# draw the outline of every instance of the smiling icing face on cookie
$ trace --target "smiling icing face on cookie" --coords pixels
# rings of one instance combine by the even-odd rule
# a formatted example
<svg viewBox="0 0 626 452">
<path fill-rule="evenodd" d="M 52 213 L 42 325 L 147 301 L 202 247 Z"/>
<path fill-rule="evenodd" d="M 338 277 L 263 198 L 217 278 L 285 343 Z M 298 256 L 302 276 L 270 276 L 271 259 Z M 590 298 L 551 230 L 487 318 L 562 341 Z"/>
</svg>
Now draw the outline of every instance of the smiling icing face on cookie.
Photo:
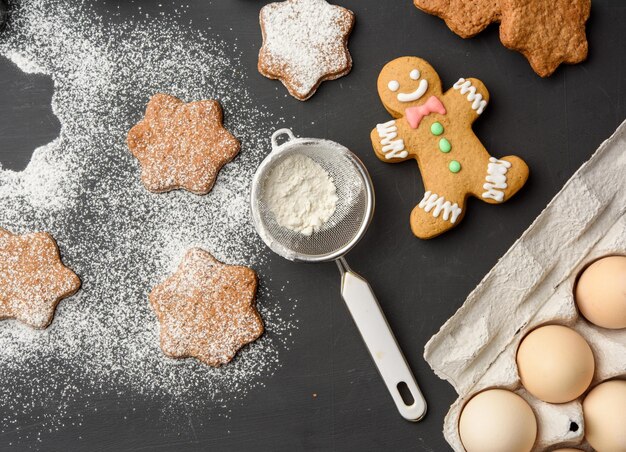
<svg viewBox="0 0 626 452">
<path fill-rule="evenodd" d="M 395 60 L 387 64 L 380 73 L 378 80 L 378 91 L 385 107 L 394 117 L 404 116 L 406 108 L 419 106 L 434 96 L 441 97 L 441 82 L 436 72 L 426 61 L 416 57 L 403 57 Z"/>
<path fill-rule="evenodd" d="M 417 68 L 412 70 L 409 74 L 411 80 L 419 81 L 419 85 L 417 87 L 413 92 L 407 93 L 402 92 L 398 92 L 396 98 L 401 102 L 410 102 L 415 101 L 421 98 L 428 89 L 428 81 L 425 79 L 420 79 L 420 73 Z M 387 85 L 389 90 L 393 92 L 399 91 L 400 85 L 397 80 L 391 80 Z"/>
</svg>

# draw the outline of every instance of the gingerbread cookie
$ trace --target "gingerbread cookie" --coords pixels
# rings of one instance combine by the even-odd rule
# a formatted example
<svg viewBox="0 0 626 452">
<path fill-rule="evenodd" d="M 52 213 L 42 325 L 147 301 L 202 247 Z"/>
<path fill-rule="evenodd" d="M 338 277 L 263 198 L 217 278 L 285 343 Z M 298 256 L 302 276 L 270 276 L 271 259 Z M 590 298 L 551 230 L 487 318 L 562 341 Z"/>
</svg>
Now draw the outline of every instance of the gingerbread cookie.
<svg viewBox="0 0 626 452">
<path fill-rule="evenodd" d="M 268 78 L 281 80 L 292 96 L 303 101 L 311 97 L 315 92 L 322 81 L 336 79 L 349 73 L 352 66 L 352 60 L 347 47 L 348 38 L 354 23 L 354 13 L 346 8 L 328 4 L 325 0 L 287 0 L 281 2 L 271 3 L 261 8 L 260 19 L 263 38 L 263 44 L 259 54 L 258 68 L 260 73 Z"/>
<path fill-rule="evenodd" d="M 16 235 L 0 227 L 0 319 L 14 318 L 35 328 L 45 328 L 51 323 L 57 305 L 59 301 L 76 293 L 80 287 L 81 283 L 77 275 L 63 264 L 55 240 L 47 233 L 35 233 Z"/>
<path fill-rule="evenodd" d="M 207 100 L 185 103 L 176 97 L 165 94 L 156 94 L 149 101 L 144 118 L 128 132 L 127 142 L 130 151 L 139 161 L 142 168 L 141 178 L 144 185 L 150 191 L 159 193 L 181 188 L 197 194 L 206 194 L 212 189 L 220 169 L 238 154 L 240 147 L 238 140 L 224 128 L 222 110 L 219 103 L 214 100 Z"/>
<path fill-rule="evenodd" d="M 257 279 L 255 272 L 247 267 L 227 265 L 218 261 L 209 253 L 201 249 L 191 249 L 187 253 L 175 273 L 162 283 L 156 286 L 149 295 L 149 300 L 160 323 L 161 348 L 166 355 L 175 358 L 193 357 L 209 365 L 218 367 L 231 361 L 239 349 L 260 337 L 264 330 L 262 320 L 255 306 Z"/>
<path fill-rule="evenodd" d="M 413 209 L 410 222 L 413 233 L 418 237 L 425 239 L 434 237 L 450 229 L 460 222 L 465 212 L 466 200 L 470 195 L 491 204 L 499 204 L 509 199 L 524 185 L 528 176 L 528 168 L 524 161 L 515 156 L 497 158 L 491 157 L 470 127 L 487 106 L 489 94 L 481 80 L 460 78 L 447 92 L 442 93 L 440 79 L 436 72 L 425 60 L 415 57 L 403 57 L 394 60 L 385 65 L 378 78 L 378 92 L 384 106 L 395 119 L 379 124 L 371 131 L 371 139 L 377 157 L 384 162 L 395 163 L 414 158 L 418 162 L 425 189 L 424 199 Z"/>
<path fill-rule="evenodd" d="M 507 48 L 521 52 L 527 58 L 535 72 L 542 77 L 550 76 L 561 63 L 576 64 L 586 59 L 588 48 L 585 32 L 585 24 L 590 14 L 591 0 L 478 0 L 474 1 L 454 0 L 414 0 L 415 6 L 428 13 L 441 17 L 452 31 L 464 38 L 472 37 L 481 31 L 492 22 L 500 22 L 500 39 Z"/>
</svg>

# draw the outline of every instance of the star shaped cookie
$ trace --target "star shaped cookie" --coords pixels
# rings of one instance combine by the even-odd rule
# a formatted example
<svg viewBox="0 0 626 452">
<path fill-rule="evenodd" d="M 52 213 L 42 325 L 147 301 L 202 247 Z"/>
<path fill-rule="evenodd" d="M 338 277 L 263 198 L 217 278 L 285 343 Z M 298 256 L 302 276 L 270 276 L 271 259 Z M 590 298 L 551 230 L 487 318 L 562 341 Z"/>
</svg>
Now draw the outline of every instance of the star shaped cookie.
<svg viewBox="0 0 626 452">
<path fill-rule="evenodd" d="M 44 232 L 16 235 L 0 227 L 0 319 L 14 318 L 35 328 L 45 328 L 51 323 L 56 307 L 60 300 L 77 292 L 81 284 L 80 280 L 76 274 L 62 263 L 56 243 L 52 236 Z"/>
<path fill-rule="evenodd" d="M 128 132 L 127 142 L 130 151 L 139 161 L 142 168 L 141 177 L 144 186 L 150 191 L 158 193 L 182 188 L 197 194 L 206 194 L 212 189 L 220 169 L 238 154 L 240 147 L 238 140 L 223 127 L 223 116 L 220 104 L 214 100 L 207 100 L 185 103 L 176 97 L 165 94 L 156 94 L 149 101 L 144 118 Z"/>
<path fill-rule="evenodd" d="M 588 51 L 588 44 L 585 31 L 585 24 L 590 14 L 591 0 L 535 0 L 531 1 L 523 0 L 501 0 L 502 15 L 500 29 L 500 38 L 504 46 L 521 53 L 526 57 L 534 71 L 543 78 L 552 74 L 561 63 L 573 64 L 578 63 L 586 59 Z"/>
<path fill-rule="evenodd" d="M 193 357 L 208 365 L 218 367 L 231 361 L 239 349 L 260 337 L 264 330 L 262 319 L 255 306 L 257 279 L 255 272 L 248 267 L 227 265 L 218 261 L 209 252 L 196 248 L 188 251 L 174 274 L 153 289 L 149 295 L 149 300 L 160 323 L 160 341 L 163 352 L 168 356 L 174 358 L 182 358 Z"/>
<path fill-rule="evenodd" d="M 325 0 L 287 0 L 268 4 L 261 9 L 260 20 L 263 38 L 263 44 L 259 54 L 258 68 L 260 73 L 268 78 L 281 80 L 292 96 L 303 101 L 311 97 L 315 92 L 322 81 L 336 79 L 349 73 L 352 66 L 352 60 L 347 47 L 348 38 L 354 24 L 354 13 L 346 8 L 328 4 Z"/>
<path fill-rule="evenodd" d="M 590 15 L 591 0 L 414 0 L 415 6 L 428 13 L 441 17 L 452 31 L 464 38 L 472 37 L 494 22 L 500 22 L 500 39 L 505 47 L 520 52 L 526 57 L 534 71 L 543 78 L 551 75 L 561 63 L 574 64 L 587 59 L 588 47 L 585 30 L 585 24 Z"/>
<path fill-rule="evenodd" d="M 423 11 L 442 18 L 450 29 L 462 38 L 469 38 L 474 36 L 480 32 L 493 22 L 499 21 L 500 15 L 500 0 L 474 0 L 470 1 L 464 0 L 414 0 L 414 5 Z"/>
</svg>

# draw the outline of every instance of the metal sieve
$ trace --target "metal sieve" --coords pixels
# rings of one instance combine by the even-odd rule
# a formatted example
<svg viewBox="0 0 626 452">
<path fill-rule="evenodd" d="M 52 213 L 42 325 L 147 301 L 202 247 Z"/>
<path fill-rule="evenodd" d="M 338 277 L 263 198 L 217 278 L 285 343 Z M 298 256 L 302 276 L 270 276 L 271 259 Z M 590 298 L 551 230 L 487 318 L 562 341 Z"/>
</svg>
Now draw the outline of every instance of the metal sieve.
<svg viewBox="0 0 626 452">
<path fill-rule="evenodd" d="M 251 207 L 253 223 L 259 235 L 269 248 L 282 257 L 297 262 L 336 262 L 342 275 L 341 293 L 369 351 L 401 415 L 407 420 L 419 421 L 427 411 L 425 401 L 368 282 L 350 269 L 343 256 L 355 246 L 366 231 L 374 213 L 374 194 L 372 182 L 363 163 L 345 147 L 333 141 L 309 138 L 296 138 L 290 129 L 280 129 L 273 133 L 271 139 L 272 151 L 260 165 L 253 178 L 251 192 Z M 272 169 L 286 158 L 296 154 L 307 156 L 318 164 L 330 175 L 337 190 L 338 201 L 335 212 L 319 231 L 307 236 L 280 226 L 275 219 L 265 200 L 265 182 Z M 281 135 L 286 139 L 282 144 L 277 143 Z"/>
</svg>

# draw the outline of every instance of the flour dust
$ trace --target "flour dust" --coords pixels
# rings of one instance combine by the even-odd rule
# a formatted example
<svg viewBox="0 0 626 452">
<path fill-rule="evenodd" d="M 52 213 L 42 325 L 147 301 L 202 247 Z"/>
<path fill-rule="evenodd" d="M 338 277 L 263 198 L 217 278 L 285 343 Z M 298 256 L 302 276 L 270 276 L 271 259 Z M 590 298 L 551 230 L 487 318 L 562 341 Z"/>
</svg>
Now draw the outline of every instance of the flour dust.
<svg viewBox="0 0 626 452">
<path fill-rule="evenodd" d="M 78 294 L 61 302 L 51 327 L 39 332 L 13 321 L 0 321 L 0 396 L 4 402 L 0 430 L 19 429 L 16 420 L 54 403 L 56 415 L 33 420 L 42 429 L 77 422 L 70 407 L 78 402 L 86 403 L 108 392 L 163 399 L 174 411 L 180 406 L 187 410 L 199 405 L 224 406 L 266 382 L 280 366 L 280 353 L 287 348 L 294 328 L 293 303 L 282 299 L 268 288 L 267 253 L 251 227 L 248 205 L 249 186 L 254 170 L 269 148 L 269 137 L 275 121 L 267 111 L 254 105 L 246 88 L 246 71 L 232 47 L 180 26 L 168 17 L 105 25 L 86 2 L 69 0 L 24 0 L 15 6 L 11 24 L 0 35 L 0 52 L 26 71 L 46 73 L 54 80 L 53 110 L 62 124 L 60 138 L 35 151 L 29 166 L 20 173 L 0 168 L 0 225 L 16 233 L 39 230 L 49 231 L 57 239 L 65 263 L 80 275 L 84 285 Z M 203 247 L 225 263 L 251 265 L 262 277 L 258 305 L 268 332 L 258 341 L 246 347 L 232 363 L 217 370 L 190 360 L 177 361 L 164 357 L 159 347 L 157 321 L 146 299 L 149 289 L 175 269 L 186 250 L 193 246 Z M 201 197 L 181 190 L 161 195 L 147 192 L 140 183 L 138 165 L 125 146 L 127 130 L 140 119 L 150 95 L 163 91 L 187 101 L 214 98 L 221 102 L 225 113 L 225 125 L 242 143 L 242 153 L 222 170 L 211 194 Z"/>
</svg>

